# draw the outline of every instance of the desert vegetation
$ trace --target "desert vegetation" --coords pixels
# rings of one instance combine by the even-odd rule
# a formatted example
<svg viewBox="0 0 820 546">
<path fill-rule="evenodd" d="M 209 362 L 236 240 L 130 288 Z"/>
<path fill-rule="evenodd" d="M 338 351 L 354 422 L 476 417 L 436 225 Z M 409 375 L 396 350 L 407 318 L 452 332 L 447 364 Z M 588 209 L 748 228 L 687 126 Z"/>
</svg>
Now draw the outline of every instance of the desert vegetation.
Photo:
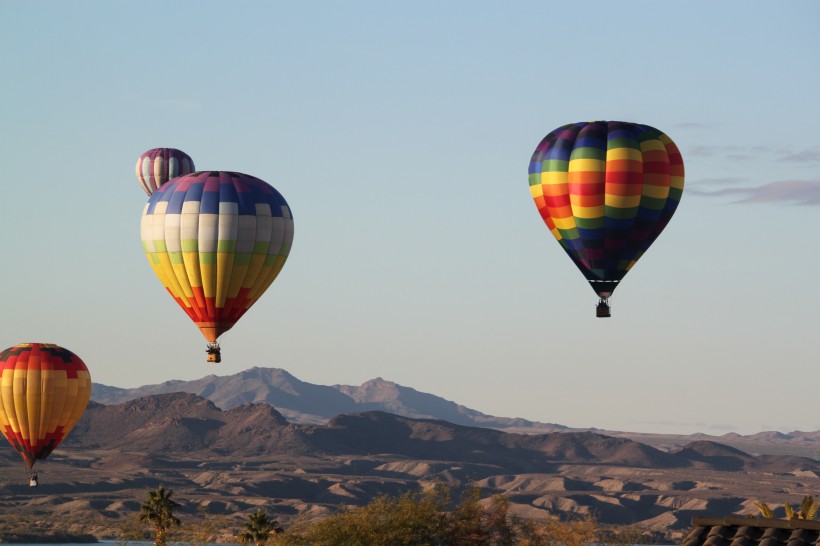
<svg viewBox="0 0 820 546">
<path fill-rule="evenodd" d="M 470 485 L 481 488 L 480 507 L 488 511 L 496 494 L 505 500 L 511 525 L 520 538 L 526 536 L 526 525 L 558 517 L 565 522 L 593 515 L 599 527 L 630 524 L 663 537 L 664 544 L 680 541 L 696 515 L 748 514 L 757 498 L 768 503 L 784 518 L 784 506 L 820 489 L 820 462 L 803 457 L 749 454 L 702 438 L 664 451 L 633 441 L 589 432 L 524 435 L 453 425 L 443 421 L 408 419 L 379 411 L 338 417 L 331 425 L 290 424 L 268 404 L 246 405 L 225 412 L 196 395 L 178 393 L 146 397 L 116 406 L 92 405 L 61 449 L 52 454 L 41 472 L 41 486 L 33 493 L 20 473 L 17 453 L 0 451 L 0 529 L 11 526 L 17 517 L 27 520 L 13 530 L 39 536 L 90 534 L 99 539 L 155 540 L 155 531 L 147 521 L 140 525 L 137 518 L 146 492 L 161 486 L 174 490 L 181 526 L 169 529 L 168 542 L 236 542 L 249 515 L 262 508 L 291 535 L 313 522 L 354 514 L 382 494 L 395 496 L 440 482 L 452 487 L 455 498 L 445 508 L 451 512 L 461 501 L 461 490 Z"/>
<path fill-rule="evenodd" d="M 286 531 L 279 526 L 277 520 L 260 509 L 247 516 L 242 528 L 224 518 L 201 512 L 196 520 L 185 523 L 178 529 L 173 529 L 166 515 L 162 540 L 195 544 L 226 540 L 225 532 L 231 532 L 227 537 L 243 544 L 278 546 L 292 545 L 399 546 L 427 545 L 470 546 L 539 546 L 543 545 L 580 546 L 593 544 L 604 545 L 628 545 L 652 542 L 650 537 L 631 527 L 602 526 L 592 515 L 561 522 L 558 518 L 536 520 L 524 519 L 512 514 L 509 501 L 501 495 L 483 498 L 480 488 L 470 486 L 455 498 L 455 489 L 441 484 L 424 491 L 413 491 L 394 496 L 380 495 L 366 505 L 355 507 L 341 507 L 333 514 L 322 518 L 297 521 Z M 133 525 L 124 526 L 119 538 L 123 543 L 147 538 L 147 531 L 139 526 L 139 520 L 144 519 L 156 526 L 156 518 L 150 519 L 139 516 Z M 150 505 L 156 513 L 167 509 L 170 498 L 172 491 L 163 489 L 161 496 L 159 490 L 149 492 L 149 499 L 143 506 Z"/>
<path fill-rule="evenodd" d="M 457 502 L 452 501 L 452 488 L 440 485 L 423 492 L 408 492 L 398 496 L 380 496 L 365 506 L 349 509 L 342 509 L 336 514 L 321 520 L 296 526 L 276 539 L 273 544 L 282 545 L 417 546 L 428 545 L 468 546 L 534 546 L 549 545 L 576 546 L 592 544 L 633 544 L 643 542 L 640 533 L 629 527 L 604 529 L 590 516 L 569 521 L 551 519 L 538 521 L 523 519 L 509 513 L 509 500 L 498 495 L 483 500 L 480 489 L 474 487 L 464 490 Z"/>
<path fill-rule="evenodd" d="M 820 505 L 812 495 L 805 495 L 798 506 L 794 507 L 789 503 L 784 503 L 785 518 L 789 520 L 795 519 L 800 520 L 815 520 L 817 515 L 818 509 Z M 776 518 L 774 510 L 766 503 L 759 501 L 755 501 L 754 506 L 759 512 L 761 516 L 768 518 Z"/>
<path fill-rule="evenodd" d="M 181 525 L 181 520 L 173 514 L 182 506 L 172 499 L 173 494 L 173 490 L 166 490 L 163 486 L 159 486 L 156 490 L 148 492 L 147 499 L 141 504 L 141 512 L 139 516 L 139 521 L 148 523 L 153 527 L 155 535 L 155 546 L 165 546 L 168 530 L 173 527 Z"/>
<path fill-rule="evenodd" d="M 279 526 L 276 520 L 270 518 L 266 512 L 260 509 L 251 514 L 246 522 L 243 531 L 237 536 L 242 545 L 253 544 L 256 546 L 261 546 L 267 542 L 271 537 L 283 531 Z"/>
</svg>

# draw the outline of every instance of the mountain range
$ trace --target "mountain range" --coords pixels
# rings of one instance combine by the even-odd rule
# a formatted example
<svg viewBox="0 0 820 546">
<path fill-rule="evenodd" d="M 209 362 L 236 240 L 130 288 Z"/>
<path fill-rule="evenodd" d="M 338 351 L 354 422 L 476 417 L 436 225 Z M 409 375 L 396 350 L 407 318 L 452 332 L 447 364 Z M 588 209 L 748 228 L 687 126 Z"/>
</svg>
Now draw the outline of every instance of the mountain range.
<svg viewBox="0 0 820 546">
<path fill-rule="evenodd" d="M 194 394 L 177 392 L 146 396 L 111 406 L 91 402 L 83 418 L 72 432 L 68 446 L 88 450 L 105 448 L 127 451 L 196 454 L 201 458 L 209 455 L 242 457 L 372 455 L 385 454 L 410 459 L 452 460 L 467 463 L 501 465 L 509 472 L 545 472 L 561 464 L 611 465 L 658 469 L 686 468 L 719 471 L 820 472 L 820 462 L 804 457 L 759 455 L 755 456 L 717 442 L 698 440 L 673 451 L 664 451 L 630 439 L 613 437 L 591 432 L 554 432 L 543 434 L 522 434 L 456 424 L 443 420 L 410 418 L 382 411 L 370 411 L 337 415 L 322 425 L 291 423 L 268 403 L 247 403 L 223 411 L 211 401 Z"/>
<path fill-rule="evenodd" d="M 56 533 L 77 530 L 103 538 L 118 539 L 117 530 L 133 519 L 147 490 L 163 485 L 174 490 L 184 521 L 201 523 L 204 516 L 225 532 L 222 540 L 231 541 L 247 515 L 262 507 L 287 526 L 298 520 L 335 513 L 339 506 L 362 505 L 377 497 L 446 483 L 458 492 L 475 485 L 485 495 L 504 495 L 513 514 L 524 518 L 565 517 L 593 514 L 604 524 L 633 524 L 675 540 L 696 515 L 751 514 L 758 499 L 776 507 L 820 490 L 820 460 L 788 452 L 805 450 L 816 441 L 811 433 L 713 437 L 644 435 L 572 429 L 559 425 L 490 416 L 429 394 L 376 378 L 360 386 L 320 386 L 302 382 L 281 369 L 255 368 L 235 375 L 125 389 L 96 384 L 84 415 L 67 438 L 43 463 L 39 463 L 40 488 L 29 490 L 23 464 L 11 448 L 0 450 L 0 514 L 30 518 Z M 755 450 L 737 448 L 745 441 Z"/>
<path fill-rule="evenodd" d="M 591 428 L 581 429 L 554 423 L 544 423 L 518 418 L 492 416 L 434 395 L 379 378 L 372 379 L 358 386 L 341 385 L 323 386 L 302 381 L 283 369 L 255 367 L 229 376 L 210 375 L 194 381 L 173 381 L 127 389 L 95 383 L 92 389 L 92 400 L 104 404 L 114 404 L 149 395 L 185 392 L 198 395 L 211 401 L 219 408 L 228 410 L 247 403 L 263 403 L 271 405 L 291 423 L 322 424 L 338 415 L 371 411 L 381 411 L 415 419 L 437 419 L 460 425 L 498 429 L 507 432 L 534 433 L 586 431 L 631 439 L 666 450 L 678 449 L 695 440 L 714 441 L 755 454 L 806 456 L 820 460 L 820 432 L 763 432 L 752 435 L 726 434 L 719 436 L 703 434 L 688 435 L 639 433 Z"/>
<path fill-rule="evenodd" d="M 105 404 L 118 403 L 148 395 L 182 392 L 192 393 L 210 400 L 220 408 L 228 410 L 247 403 L 265 403 L 274 407 L 290 421 L 298 423 L 323 423 L 340 414 L 370 411 L 382 411 L 413 418 L 425 418 L 445 420 L 455 424 L 503 429 L 520 427 L 536 429 L 540 431 L 563 430 L 567 428 L 559 425 L 539 423 L 521 419 L 490 416 L 451 401 L 379 378 L 370 380 L 359 386 L 336 385 L 330 386 L 317 385 L 301 381 L 283 369 L 255 367 L 230 376 L 210 375 L 194 381 L 172 381 L 130 389 L 119 388 L 95 383 L 92 389 L 92 400 Z"/>
</svg>

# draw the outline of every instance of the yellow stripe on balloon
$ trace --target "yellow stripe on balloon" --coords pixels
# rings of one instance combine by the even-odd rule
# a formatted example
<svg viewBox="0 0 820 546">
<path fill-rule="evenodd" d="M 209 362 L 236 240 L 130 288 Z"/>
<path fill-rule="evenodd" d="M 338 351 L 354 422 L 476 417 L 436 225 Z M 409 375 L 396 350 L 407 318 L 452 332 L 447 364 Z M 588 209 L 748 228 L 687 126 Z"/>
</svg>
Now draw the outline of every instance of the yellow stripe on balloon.
<svg viewBox="0 0 820 546">
<path fill-rule="evenodd" d="M 200 268 L 199 252 L 183 252 L 183 263 L 185 268 L 186 274 L 185 276 L 188 283 L 191 288 L 202 288 L 202 280 Z"/>
<path fill-rule="evenodd" d="M 192 298 L 194 294 L 191 284 L 188 270 L 187 270 L 183 261 L 179 263 L 174 263 L 170 264 L 179 287 L 179 297 Z"/>
<path fill-rule="evenodd" d="M 202 281 L 202 287 L 203 293 L 206 298 L 214 298 L 216 291 L 215 283 L 216 281 L 214 272 L 216 267 L 213 263 L 203 262 L 203 257 L 200 255 L 200 270 Z"/>
<path fill-rule="evenodd" d="M 605 209 L 603 205 L 589 207 L 573 206 L 573 215 L 577 218 L 590 219 L 603 218 Z"/>
<path fill-rule="evenodd" d="M 642 195 L 649 197 L 655 198 L 659 198 L 664 199 L 668 197 L 669 193 L 669 187 L 660 185 L 644 185 L 642 188 Z"/>
<path fill-rule="evenodd" d="M 227 298 L 236 298 L 243 285 L 248 273 L 249 267 L 247 264 L 238 265 L 234 263 L 231 278 L 227 290 Z"/>
<path fill-rule="evenodd" d="M 217 252 L 217 266 L 216 271 L 217 281 L 215 285 L 215 303 L 216 307 L 220 308 L 224 307 L 228 291 L 228 283 L 232 274 L 234 258 L 234 253 Z"/>
<path fill-rule="evenodd" d="M 541 173 L 541 184 L 544 186 L 559 186 L 567 184 L 568 180 L 568 171 L 548 171 Z"/>
<path fill-rule="evenodd" d="M 667 150 L 665 144 L 661 140 L 655 139 L 651 139 L 640 142 L 640 148 L 642 153 L 653 151 L 663 151 L 665 154 Z"/>
<path fill-rule="evenodd" d="M 64 427 L 63 434 L 65 436 L 70 432 L 79 420 L 83 413 L 90 395 L 92 386 L 90 373 L 86 371 L 78 371 L 76 380 L 69 383 L 70 390 L 76 387 L 77 394 L 71 397 L 69 393 L 69 399 L 73 399 L 74 403 L 70 405 L 70 416 L 68 420 L 68 425 Z"/>
<path fill-rule="evenodd" d="M 569 161 L 568 172 L 604 172 L 606 164 L 603 160 L 587 158 L 581 158 L 577 159 L 573 159 Z"/>
<path fill-rule="evenodd" d="M 629 208 L 638 207 L 640 203 L 641 195 L 637 195 L 625 196 L 621 195 L 605 194 L 605 205 L 608 206 L 618 208 Z"/>
<path fill-rule="evenodd" d="M 625 148 L 614 148 L 606 151 L 606 161 L 623 160 L 642 161 L 642 154 L 640 150 L 633 148 Z"/>
<path fill-rule="evenodd" d="M 553 218 L 557 230 L 567 230 L 572 229 L 577 227 L 574 217 L 570 216 L 565 218 Z"/>
</svg>

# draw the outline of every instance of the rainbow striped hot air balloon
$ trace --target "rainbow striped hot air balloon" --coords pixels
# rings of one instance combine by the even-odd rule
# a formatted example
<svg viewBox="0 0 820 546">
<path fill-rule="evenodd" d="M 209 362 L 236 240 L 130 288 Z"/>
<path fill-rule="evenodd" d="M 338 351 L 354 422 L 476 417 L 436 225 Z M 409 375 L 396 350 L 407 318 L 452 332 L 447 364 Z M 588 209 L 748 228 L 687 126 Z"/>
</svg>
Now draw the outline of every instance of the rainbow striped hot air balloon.
<svg viewBox="0 0 820 546">
<path fill-rule="evenodd" d="M 192 173 L 175 179 L 162 187 L 151 196 L 142 215 L 141 232 L 143 246 L 150 264 L 163 285 L 201 331 L 208 342 L 208 361 L 221 361 L 217 338 L 232 327 L 257 300 L 276 278 L 288 257 L 293 239 L 293 221 L 288 204 L 278 191 L 260 179 L 242 173 L 209 171 Z"/>
<path fill-rule="evenodd" d="M 30 469 L 34 466 L 35 462 L 46 458 L 66 437 L 82 415 L 90 398 L 91 380 L 87 367 L 79 357 L 70 351 L 57 345 L 45 343 L 23 343 L 7 349 L 0 353 L 0 430 L 13 447 L 19 452 Z"/>
<path fill-rule="evenodd" d="M 162 185 L 175 178 L 195 171 L 193 160 L 186 153 L 174 148 L 153 148 L 142 154 L 138 159 L 136 165 L 136 176 L 145 192 L 150 196 Z"/>
<path fill-rule="evenodd" d="M 569 124 L 552 131 L 540 142 L 532 156 L 529 168 L 529 184 L 536 206 L 548 228 L 599 296 L 598 316 L 609 317 L 608 299 L 626 274 L 656 239 L 672 217 L 680 200 L 684 184 L 684 166 L 680 152 L 672 140 L 658 129 L 642 124 L 612 121 L 595 121 Z"/>
</svg>

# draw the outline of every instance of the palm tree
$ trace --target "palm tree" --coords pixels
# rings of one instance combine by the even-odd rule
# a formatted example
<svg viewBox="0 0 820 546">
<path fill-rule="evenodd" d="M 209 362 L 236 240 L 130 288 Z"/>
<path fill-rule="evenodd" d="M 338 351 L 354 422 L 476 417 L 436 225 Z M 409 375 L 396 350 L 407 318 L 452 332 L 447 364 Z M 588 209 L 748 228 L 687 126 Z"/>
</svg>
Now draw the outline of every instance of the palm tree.
<svg viewBox="0 0 820 546">
<path fill-rule="evenodd" d="M 760 501 L 755 501 L 754 505 L 758 510 L 760 512 L 762 517 L 767 518 L 775 518 L 774 512 L 767 504 Z"/>
<path fill-rule="evenodd" d="M 798 509 L 787 503 L 783 505 L 787 519 L 791 520 L 793 519 L 810 520 L 815 520 L 820 504 L 810 495 L 804 496 Z M 775 517 L 772 509 L 765 503 L 758 501 L 753 504 L 763 517 L 770 518 Z"/>
<path fill-rule="evenodd" d="M 276 519 L 269 519 L 268 514 L 260 509 L 249 516 L 248 521 L 245 525 L 245 531 L 239 534 L 239 539 L 242 544 L 254 543 L 256 546 L 260 546 L 268 540 L 271 535 L 282 531 L 278 526 Z"/>
<path fill-rule="evenodd" d="M 809 495 L 805 495 L 801 503 L 801 507 L 800 512 L 802 516 L 802 519 L 809 520 L 814 520 L 820 507 L 820 503 L 815 500 L 813 496 Z"/>
<path fill-rule="evenodd" d="M 174 516 L 173 512 L 182 506 L 173 500 L 172 501 L 173 490 L 169 489 L 166 493 L 164 486 L 160 486 L 154 491 L 148 491 L 148 496 L 146 501 L 142 503 L 139 521 L 152 523 L 156 532 L 155 546 L 165 546 L 167 532 L 170 527 L 180 525 L 180 519 Z"/>
<path fill-rule="evenodd" d="M 818 504 L 812 495 L 805 495 L 802 500 L 799 509 L 795 510 L 790 504 L 786 504 L 785 507 L 787 519 L 791 519 L 814 520 L 818 509 Z"/>
</svg>

